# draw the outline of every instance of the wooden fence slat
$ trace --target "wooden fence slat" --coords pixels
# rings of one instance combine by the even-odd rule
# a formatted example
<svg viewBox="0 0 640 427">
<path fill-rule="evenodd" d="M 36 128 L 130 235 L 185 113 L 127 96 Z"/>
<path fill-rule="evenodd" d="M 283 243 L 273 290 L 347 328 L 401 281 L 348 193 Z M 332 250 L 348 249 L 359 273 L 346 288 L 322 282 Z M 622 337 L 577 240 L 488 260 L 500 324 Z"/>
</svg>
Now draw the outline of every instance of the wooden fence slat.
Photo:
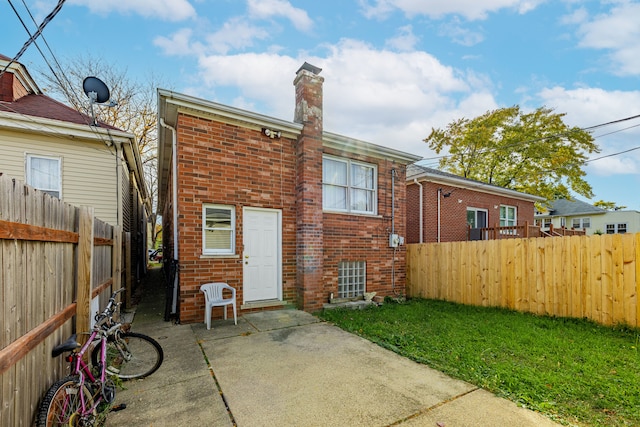
<svg viewBox="0 0 640 427">
<path fill-rule="evenodd" d="M 81 238 L 78 232 L 79 209 L 0 174 L 0 325 L 0 425 L 30 425 L 42 395 L 52 383 L 66 375 L 66 364 L 62 358 L 51 358 L 51 349 L 69 336 L 74 329 L 72 318 L 76 313 L 75 297 L 85 291 L 75 288 L 78 276 L 76 255 L 88 251 L 77 247 Z M 113 227 L 102 222 L 98 228 L 100 232 L 96 239 L 90 237 L 85 244 L 91 252 L 97 246 L 94 263 L 86 264 L 90 278 L 93 271 L 97 272 L 96 293 L 106 289 L 117 279 L 109 276 L 121 264 L 120 251 L 112 246 L 121 241 L 112 233 Z M 91 293 L 91 278 L 86 285 L 86 293 Z"/>
<path fill-rule="evenodd" d="M 586 317 L 606 325 L 621 323 L 634 327 L 640 327 L 640 311 L 638 300 L 640 285 L 640 233 L 633 235 L 571 236 L 548 238 L 508 239 L 485 241 L 414 244 L 407 247 L 407 295 L 446 300 L 483 306 L 500 306 L 540 314 L 556 316 Z"/>
</svg>

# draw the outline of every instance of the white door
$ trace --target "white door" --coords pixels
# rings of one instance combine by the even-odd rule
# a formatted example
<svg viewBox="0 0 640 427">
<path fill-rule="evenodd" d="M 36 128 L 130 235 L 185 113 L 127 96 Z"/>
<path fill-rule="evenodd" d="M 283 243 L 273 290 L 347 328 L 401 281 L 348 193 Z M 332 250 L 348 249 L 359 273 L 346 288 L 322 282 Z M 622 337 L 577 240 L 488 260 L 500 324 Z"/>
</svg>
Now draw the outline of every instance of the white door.
<svg viewBox="0 0 640 427">
<path fill-rule="evenodd" d="M 279 210 L 250 208 L 243 208 L 243 242 L 244 246 L 243 259 L 243 288 L 244 302 L 281 299 L 281 259 L 281 214 Z"/>
</svg>

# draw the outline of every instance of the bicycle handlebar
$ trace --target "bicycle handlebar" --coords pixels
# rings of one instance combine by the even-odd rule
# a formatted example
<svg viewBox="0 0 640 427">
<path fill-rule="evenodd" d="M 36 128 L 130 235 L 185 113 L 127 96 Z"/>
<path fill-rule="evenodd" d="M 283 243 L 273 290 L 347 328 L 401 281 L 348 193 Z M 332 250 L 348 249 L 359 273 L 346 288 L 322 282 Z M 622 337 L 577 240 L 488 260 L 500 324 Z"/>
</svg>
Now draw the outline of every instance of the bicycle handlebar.
<svg viewBox="0 0 640 427">
<path fill-rule="evenodd" d="M 115 303 L 115 299 L 118 294 L 125 291 L 126 288 L 123 287 L 116 291 L 114 291 L 109 299 L 108 303 L 102 313 L 96 314 L 95 319 L 97 323 L 97 326 L 101 326 L 103 324 L 109 319 L 111 318 L 117 306 Z"/>
</svg>

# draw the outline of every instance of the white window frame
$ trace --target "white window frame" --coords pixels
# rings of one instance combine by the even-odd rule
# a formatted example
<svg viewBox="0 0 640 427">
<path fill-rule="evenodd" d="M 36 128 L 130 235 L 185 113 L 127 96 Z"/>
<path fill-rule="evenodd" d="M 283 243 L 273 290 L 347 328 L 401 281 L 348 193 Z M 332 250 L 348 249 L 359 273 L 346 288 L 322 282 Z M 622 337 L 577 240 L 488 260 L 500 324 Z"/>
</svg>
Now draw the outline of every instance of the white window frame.
<svg viewBox="0 0 640 427">
<path fill-rule="evenodd" d="M 236 223 L 235 207 L 230 205 L 210 204 L 203 204 L 202 211 L 202 245 L 203 255 L 235 255 Z M 228 210 L 230 213 L 231 229 L 225 228 L 207 227 L 206 220 L 207 208 L 214 209 L 219 209 Z M 215 230 L 230 231 L 230 246 L 227 248 L 207 248 L 206 245 L 207 240 L 206 237 L 206 232 Z"/>
<path fill-rule="evenodd" d="M 25 163 L 25 175 L 27 184 L 62 200 L 62 158 L 58 156 L 42 155 L 27 153 Z M 57 188 L 54 187 L 46 188 L 34 185 L 33 183 L 32 160 L 35 159 L 41 159 L 55 161 L 57 162 L 58 170 Z"/>
<path fill-rule="evenodd" d="M 611 224 L 606 224 L 605 229 L 606 234 L 623 234 L 627 233 L 628 229 L 628 224 L 626 223 L 609 223 Z M 621 233 L 620 229 L 622 228 L 624 229 Z"/>
<path fill-rule="evenodd" d="M 499 214 L 500 227 L 501 226 L 517 226 L 517 207 L 508 205 L 500 205 Z M 508 214 L 509 210 L 513 210 L 514 215 L 513 216 L 513 220 L 510 220 Z M 507 213 L 506 217 L 503 217 L 502 212 L 503 208 L 505 208 L 505 212 Z M 509 223 L 509 221 L 513 221 L 513 224 Z"/>
<path fill-rule="evenodd" d="M 473 212 L 474 216 L 475 228 L 483 228 L 488 227 L 488 210 L 486 209 L 477 208 L 471 207 L 467 207 L 467 216 L 469 212 Z M 484 212 L 485 214 L 485 220 L 486 222 L 484 226 L 480 227 L 478 227 L 478 212 Z M 467 221 L 467 225 L 471 225 L 468 223 Z M 467 219 L 468 221 L 468 216 Z"/>
<path fill-rule="evenodd" d="M 346 185 L 335 184 L 325 182 L 324 169 L 324 164 L 323 167 L 323 175 L 322 179 L 323 183 L 323 195 L 326 187 L 340 187 L 346 189 L 346 209 L 342 209 L 333 207 L 327 207 L 325 204 L 325 197 L 323 197 L 323 210 L 328 211 L 353 213 L 371 215 L 377 215 L 377 183 L 378 177 L 377 165 L 345 158 L 327 155 L 323 155 L 323 164 L 326 159 L 333 161 L 345 163 L 347 170 L 347 181 Z M 351 165 L 356 165 L 371 168 L 373 172 L 373 188 L 356 187 L 352 185 Z M 355 190 L 362 190 L 370 192 L 373 198 L 371 211 L 354 209 L 351 202 L 352 196 L 352 192 Z"/>
<path fill-rule="evenodd" d="M 583 217 L 581 218 L 572 218 L 572 228 L 577 229 L 583 229 L 590 228 L 590 217 Z M 577 225 L 576 227 L 576 223 L 577 221 Z"/>
</svg>

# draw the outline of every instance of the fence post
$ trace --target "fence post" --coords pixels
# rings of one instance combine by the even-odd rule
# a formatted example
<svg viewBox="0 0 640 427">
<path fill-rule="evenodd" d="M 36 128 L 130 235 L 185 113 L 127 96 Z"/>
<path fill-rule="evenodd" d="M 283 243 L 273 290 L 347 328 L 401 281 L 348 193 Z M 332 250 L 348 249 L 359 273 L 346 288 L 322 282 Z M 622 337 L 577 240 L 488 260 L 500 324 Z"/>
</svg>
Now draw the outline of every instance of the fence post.
<svg viewBox="0 0 640 427">
<path fill-rule="evenodd" d="M 121 228 L 118 224 L 113 230 L 112 262 L 112 279 L 113 283 L 112 292 L 121 288 L 122 286 L 122 280 L 121 276 L 122 272 L 122 232 Z"/>
<path fill-rule="evenodd" d="M 528 221 L 525 221 L 524 227 L 524 238 L 528 238 L 529 236 L 529 225 Z"/>
<path fill-rule="evenodd" d="M 76 331 L 78 335 L 79 341 L 83 340 L 82 333 L 90 331 L 91 321 L 90 317 L 92 282 L 92 268 L 94 232 L 94 207 L 84 207 L 80 209 L 79 226 L 79 239 L 77 249 L 77 285 L 76 296 L 77 300 L 76 315 Z"/>
<path fill-rule="evenodd" d="M 132 265 L 131 260 L 132 256 L 131 233 L 126 231 L 124 238 L 125 246 L 125 257 L 124 261 L 125 267 L 125 284 L 126 288 L 125 295 L 125 307 L 129 308 L 132 304 L 132 292 L 134 277 L 132 270 Z"/>
</svg>

